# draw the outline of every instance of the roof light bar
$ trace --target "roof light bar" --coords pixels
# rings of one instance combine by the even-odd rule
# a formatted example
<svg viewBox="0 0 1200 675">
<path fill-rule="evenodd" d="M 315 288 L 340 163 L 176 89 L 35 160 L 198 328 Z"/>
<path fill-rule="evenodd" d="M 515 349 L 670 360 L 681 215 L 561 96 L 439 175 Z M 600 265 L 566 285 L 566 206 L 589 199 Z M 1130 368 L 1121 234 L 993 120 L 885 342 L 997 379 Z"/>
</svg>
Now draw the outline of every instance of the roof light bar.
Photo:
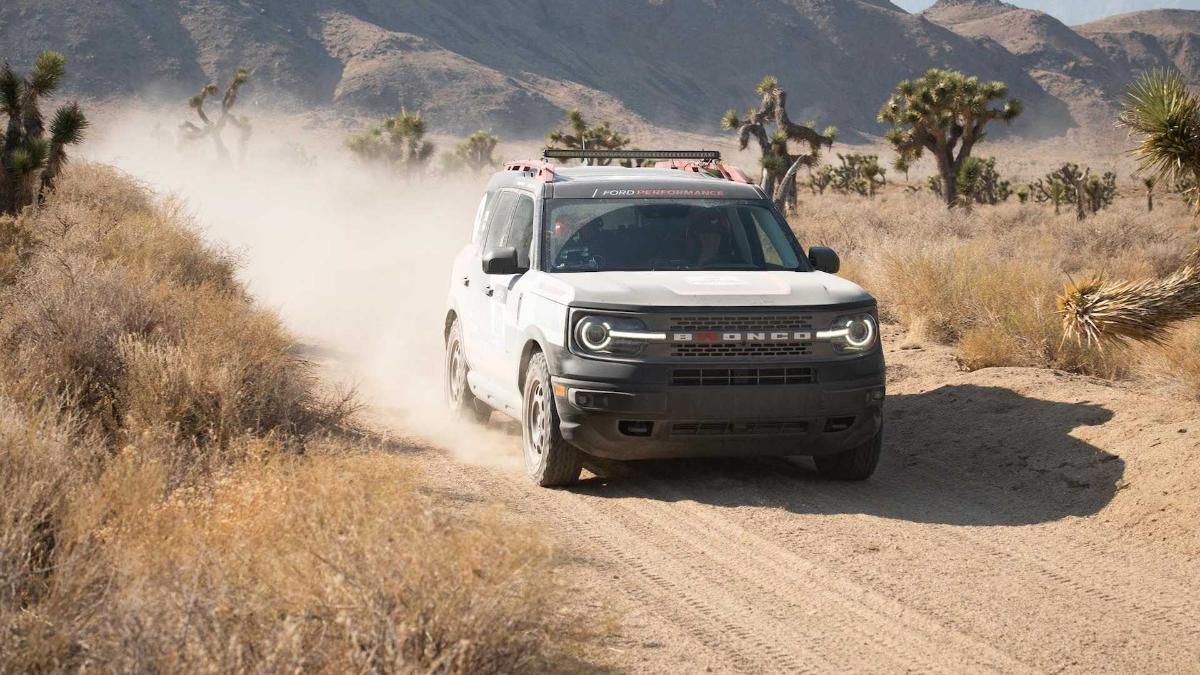
<svg viewBox="0 0 1200 675">
<path fill-rule="evenodd" d="M 543 159 L 599 159 L 622 160 L 692 160 L 716 162 L 721 160 L 720 151 L 692 150 L 606 150 L 546 148 L 543 153 Z"/>
</svg>

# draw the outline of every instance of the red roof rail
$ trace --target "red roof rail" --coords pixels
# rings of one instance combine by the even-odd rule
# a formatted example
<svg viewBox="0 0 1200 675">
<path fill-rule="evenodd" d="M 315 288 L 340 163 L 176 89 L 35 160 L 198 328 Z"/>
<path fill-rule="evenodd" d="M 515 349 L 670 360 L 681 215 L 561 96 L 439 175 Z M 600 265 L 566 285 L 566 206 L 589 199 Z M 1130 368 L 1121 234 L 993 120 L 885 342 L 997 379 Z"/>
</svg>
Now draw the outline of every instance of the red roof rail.
<svg viewBox="0 0 1200 675">
<path fill-rule="evenodd" d="M 710 170 L 715 170 L 720 173 L 721 178 L 733 182 L 748 184 L 752 183 L 749 177 L 736 166 L 719 163 L 704 162 L 680 161 L 670 160 L 672 161 L 656 162 L 656 168 L 674 169 L 697 173 L 705 173 L 711 175 Z"/>
<path fill-rule="evenodd" d="M 553 166 L 545 162 L 536 160 L 523 160 L 506 163 L 504 167 L 504 171 L 516 171 L 524 173 L 530 173 L 543 182 L 549 183 L 554 181 L 556 176 Z"/>
</svg>

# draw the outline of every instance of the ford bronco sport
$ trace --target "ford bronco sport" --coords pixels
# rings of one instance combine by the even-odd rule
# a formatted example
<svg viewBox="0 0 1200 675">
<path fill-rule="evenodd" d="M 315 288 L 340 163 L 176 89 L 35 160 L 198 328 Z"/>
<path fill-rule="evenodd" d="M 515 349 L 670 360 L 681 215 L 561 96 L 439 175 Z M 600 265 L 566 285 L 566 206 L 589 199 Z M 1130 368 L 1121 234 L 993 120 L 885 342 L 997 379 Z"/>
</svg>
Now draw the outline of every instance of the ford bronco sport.
<svg viewBox="0 0 1200 675">
<path fill-rule="evenodd" d="M 444 332 L 446 396 L 455 413 L 483 422 L 496 410 L 521 422 L 527 474 L 542 487 L 577 481 L 585 455 L 619 460 L 730 455 L 810 455 L 822 475 L 845 480 L 865 480 L 874 471 L 880 455 L 885 377 L 875 300 L 860 287 L 835 275 L 840 263 L 833 250 L 813 246 L 805 252 L 773 202 L 737 168 L 721 164 L 717 152 L 547 150 L 543 161 L 512 162 L 492 177 L 478 208 L 471 239 L 454 261 Z M 553 165 L 549 159 L 660 160 L 654 168 Z"/>
</svg>

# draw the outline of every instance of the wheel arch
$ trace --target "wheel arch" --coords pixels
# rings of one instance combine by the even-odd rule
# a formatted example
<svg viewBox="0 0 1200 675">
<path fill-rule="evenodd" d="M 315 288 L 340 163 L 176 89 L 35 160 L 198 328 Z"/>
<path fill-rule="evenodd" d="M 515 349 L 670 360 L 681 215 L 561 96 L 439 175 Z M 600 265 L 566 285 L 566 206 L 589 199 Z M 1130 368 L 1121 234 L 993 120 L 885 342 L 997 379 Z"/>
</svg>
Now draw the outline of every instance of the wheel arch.
<svg viewBox="0 0 1200 675">
<path fill-rule="evenodd" d="M 525 388 L 526 376 L 529 364 L 535 354 L 546 352 L 539 340 L 534 337 L 528 337 L 523 346 L 519 362 L 517 375 L 518 391 L 523 393 Z"/>
</svg>

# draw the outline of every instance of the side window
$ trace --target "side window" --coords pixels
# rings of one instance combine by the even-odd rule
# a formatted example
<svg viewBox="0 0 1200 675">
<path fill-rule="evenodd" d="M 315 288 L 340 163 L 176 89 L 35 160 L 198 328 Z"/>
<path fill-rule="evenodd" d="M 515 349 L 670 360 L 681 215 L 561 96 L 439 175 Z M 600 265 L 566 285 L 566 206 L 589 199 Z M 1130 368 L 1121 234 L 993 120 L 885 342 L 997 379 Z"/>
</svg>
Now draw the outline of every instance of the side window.
<svg viewBox="0 0 1200 675">
<path fill-rule="evenodd" d="M 520 194 L 514 209 L 510 227 L 502 245 L 511 246 L 516 249 L 520 266 L 524 269 L 529 269 L 534 225 L 534 202 L 532 198 Z"/>
<path fill-rule="evenodd" d="M 495 198 L 491 213 L 488 218 L 486 238 L 482 251 L 486 252 L 498 246 L 506 233 L 512 210 L 517 198 L 513 192 L 503 191 Z"/>
<path fill-rule="evenodd" d="M 494 205 L 494 199 L 495 193 L 485 193 L 480 201 L 472 226 L 472 242 L 477 243 L 481 241 L 484 233 L 484 228 L 490 214 L 490 206 Z"/>
</svg>

